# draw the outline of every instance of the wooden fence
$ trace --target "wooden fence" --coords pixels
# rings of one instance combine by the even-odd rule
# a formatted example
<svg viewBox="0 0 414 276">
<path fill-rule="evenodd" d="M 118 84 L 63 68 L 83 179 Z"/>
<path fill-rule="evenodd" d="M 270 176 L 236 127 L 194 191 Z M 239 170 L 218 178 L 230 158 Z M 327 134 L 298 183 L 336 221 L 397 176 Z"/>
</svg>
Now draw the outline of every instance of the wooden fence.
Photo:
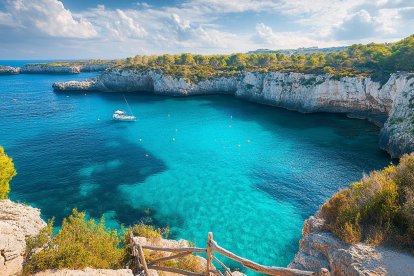
<svg viewBox="0 0 414 276">
<path fill-rule="evenodd" d="M 218 253 L 241 264 L 245 267 L 256 272 L 269 275 L 278 276 L 329 276 L 330 274 L 326 268 L 322 268 L 319 272 L 306 271 L 287 268 L 261 265 L 237 255 L 229 251 L 218 245 L 216 241 L 213 240 L 213 234 L 208 232 L 207 248 L 188 247 L 180 248 L 170 248 L 145 245 L 138 244 L 134 241 L 132 233 L 130 233 L 131 252 L 136 268 L 136 274 L 145 273 L 145 276 L 149 276 L 149 269 L 153 269 L 159 271 L 171 272 L 188 276 L 212 276 L 212 274 L 219 276 L 231 276 L 231 270 L 213 254 Z M 202 274 L 181 269 L 162 266 L 162 262 L 187 256 L 187 255 L 198 253 L 206 254 L 207 262 L 206 272 Z M 145 258 L 143 249 L 156 251 L 169 252 L 174 254 L 147 262 Z M 218 269 L 213 265 L 213 260 L 222 267 L 222 271 Z"/>
</svg>

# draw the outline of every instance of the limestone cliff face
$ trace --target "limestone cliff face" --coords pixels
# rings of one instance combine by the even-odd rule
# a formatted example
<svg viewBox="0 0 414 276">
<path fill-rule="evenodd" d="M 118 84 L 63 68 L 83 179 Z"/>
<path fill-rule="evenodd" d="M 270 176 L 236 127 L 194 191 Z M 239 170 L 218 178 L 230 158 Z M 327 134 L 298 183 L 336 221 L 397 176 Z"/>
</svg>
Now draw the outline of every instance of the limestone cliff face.
<svg viewBox="0 0 414 276">
<path fill-rule="evenodd" d="M 411 75 L 403 81 L 399 80 L 400 91 L 393 100 L 393 104 L 387 121 L 381 131 L 380 136 L 380 147 L 385 150 L 386 150 L 394 157 L 398 157 L 405 153 L 414 152 L 414 75 Z"/>
<path fill-rule="evenodd" d="M 21 69 L 20 73 L 25 74 L 76 74 L 80 73 L 80 66 L 50 66 L 43 64 L 25 64 Z"/>
<path fill-rule="evenodd" d="M 303 237 L 300 241 L 299 250 L 289 267 L 299 269 L 304 269 L 317 272 L 320 267 L 325 267 L 329 269 L 332 275 L 339 276 L 393 275 L 411 275 L 414 270 L 414 257 L 388 249 L 380 247 L 374 247 L 362 243 L 351 245 L 347 245 L 329 233 L 322 230 L 324 220 L 317 214 L 305 221 L 302 233 Z"/>
<path fill-rule="evenodd" d="M 242 73 L 233 76 L 212 78 L 193 83 L 183 78 L 175 78 L 153 70 L 141 71 L 115 69 L 104 73 L 97 78 L 80 82 L 73 81 L 53 84 L 53 88 L 57 91 L 73 91 L 80 90 L 110 92 L 138 92 L 145 91 L 157 94 L 178 96 L 212 94 L 231 94 L 250 101 L 266 104 L 303 112 L 318 112 L 357 113 L 359 117 L 366 117 L 382 115 L 386 116 L 390 115 L 381 132 L 380 144 L 381 148 L 389 152 L 393 158 L 414 151 L 414 132 L 413 128 L 414 104 L 414 75 L 406 73 L 393 74 L 384 86 L 366 77 L 346 77 L 338 79 L 328 75 L 315 75 L 295 73 L 272 72 L 262 73 Z"/>
<path fill-rule="evenodd" d="M 100 65 L 88 64 L 73 66 L 54 66 L 46 64 L 25 64 L 20 70 L 20 74 L 78 74 L 81 72 L 97 72 L 104 71 L 110 67 L 110 65 Z"/>
<path fill-rule="evenodd" d="M 395 88 L 388 90 L 379 89 L 379 83 L 373 82 L 370 78 L 354 77 L 346 77 L 339 80 L 334 79 L 329 75 L 310 75 L 295 73 L 289 73 L 272 72 L 262 74 L 246 73 L 239 84 L 236 92 L 236 96 L 248 99 L 257 102 L 261 102 L 302 112 L 317 112 L 321 111 L 328 112 L 370 112 L 385 113 L 390 110 L 392 102 L 390 94 L 394 93 Z"/>
<path fill-rule="evenodd" d="M 0 75 L 4 75 L 19 74 L 20 72 L 20 68 L 18 67 L 4 66 L 0 66 Z"/>
<path fill-rule="evenodd" d="M 0 200 L 0 275 L 13 275 L 17 274 L 22 270 L 23 256 L 25 252 L 26 244 L 26 238 L 28 237 L 37 235 L 42 228 L 46 226 L 46 224 L 40 217 L 40 210 L 32 207 L 12 202 L 9 200 Z"/>
</svg>

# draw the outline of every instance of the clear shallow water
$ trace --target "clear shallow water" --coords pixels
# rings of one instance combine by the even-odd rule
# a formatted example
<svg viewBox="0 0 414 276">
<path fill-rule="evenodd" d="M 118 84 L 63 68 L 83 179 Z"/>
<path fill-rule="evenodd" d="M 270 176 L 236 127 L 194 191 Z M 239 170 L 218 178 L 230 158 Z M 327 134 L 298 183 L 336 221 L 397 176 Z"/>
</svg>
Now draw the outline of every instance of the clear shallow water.
<svg viewBox="0 0 414 276">
<path fill-rule="evenodd" d="M 11 183 L 11 198 L 39 207 L 46 219 L 55 216 L 58 223 L 75 207 L 86 211 L 95 218 L 104 214 L 110 226 L 129 225 L 149 216 L 157 226 L 171 226 L 172 237 L 190 240 L 203 247 L 209 230 L 220 244 L 238 254 L 264 264 L 283 266 L 288 264 L 296 253 L 304 219 L 315 212 L 323 202 L 339 189 L 358 179 L 365 173 L 382 167 L 390 162 L 388 156 L 377 148 L 378 128 L 365 121 L 350 119 L 340 115 L 324 114 L 303 114 L 246 102 L 225 96 L 174 98 L 145 95 L 126 95 L 134 114 L 140 119 L 134 123 L 116 123 L 111 120 L 112 111 L 119 108 L 127 109 L 121 94 L 54 94 L 51 88 L 52 82 L 91 77 L 95 74 L 65 75 L 20 75 L 0 77 L 0 143 L 13 158 L 18 174 Z"/>
</svg>

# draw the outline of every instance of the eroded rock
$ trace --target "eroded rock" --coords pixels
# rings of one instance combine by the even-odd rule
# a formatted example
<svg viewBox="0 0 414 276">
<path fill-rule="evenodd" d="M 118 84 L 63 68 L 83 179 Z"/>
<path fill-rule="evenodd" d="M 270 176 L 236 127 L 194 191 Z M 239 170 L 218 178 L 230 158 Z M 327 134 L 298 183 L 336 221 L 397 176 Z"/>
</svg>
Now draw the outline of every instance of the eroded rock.
<svg viewBox="0 0 414 276">
<path fill-rule="evenodd" d="M 296 255 L 293 261 L 289 266 L 291 268 L 314 271 L 316 272 L 323 267 L 329 269 L 332 275 L 341 276 L 392 275 L 396 276 L 413 275 L 414 269 L 414 257 L 409 255 L 381 247 L 374 247 L 362 243 L 351 245 L 347 245 L 329 233 L 323 231 L 324 220 L 320 218 L 319 212 L 305 221 L 302 235 L 303 236 L 299 243 L 299 251 Z"/>
<path fill-rule="evenodd" d="M 36 236 L 42 228 L 46 226 L 46 224 L 40 217 L 40 210 L 32 207 L 16 203 L 9 200 L 0 200 L 0 253 L 1 251 L 0 260 L 0 275 L 14 275 L 21 272 L 26 245 L 26 237 Z"/>
</svg>

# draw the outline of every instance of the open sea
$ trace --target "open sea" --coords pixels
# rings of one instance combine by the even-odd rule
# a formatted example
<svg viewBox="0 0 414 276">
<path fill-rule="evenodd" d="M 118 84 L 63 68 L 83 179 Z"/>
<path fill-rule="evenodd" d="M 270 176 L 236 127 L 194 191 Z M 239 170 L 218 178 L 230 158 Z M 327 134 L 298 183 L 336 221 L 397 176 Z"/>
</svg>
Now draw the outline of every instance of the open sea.
<svg viewBox="0 0 414 276">
<path fill-rule="evenodd" d="M 159 226 L 170 226 L 172 238 L 185 238 L 204 248 L 208 232 L 213 231 L 216 242 L 235 253 L 266 265 L 285 266 L 291 262 L 297 250 L 304 220 L 317 211 L 321 204 L 335 192 L 373 170 L 386 166 L 392 159 L 378 148 L 379 128 L 364 120 L 350 119 L 344 115 L 326 114 L 304 114 L 247 102 L 228 96 L 200 96 L 177 98 L 138 94 L 124 94 L 138 120 L 133 123 L 111 121 L 111 116 L 115 109 L 128 109 L 122 94 L 77 93 L 53 93 L 52 82 L 88 79 L 98 73 L 82 73 L 78 75 L 22 75 L 0 76 L 0 144 L 13 159 L 18 174 L 11 182 L 11 199 L 41 208 L 44 219 L 55 217 L 57 226 L 75 207 L 96 218 L 104 215 L 108 226 L 116 228 L 143 220 Z M 2 65 L 21 65 L 29 61 L 2 61 Z"/>
</svg>

